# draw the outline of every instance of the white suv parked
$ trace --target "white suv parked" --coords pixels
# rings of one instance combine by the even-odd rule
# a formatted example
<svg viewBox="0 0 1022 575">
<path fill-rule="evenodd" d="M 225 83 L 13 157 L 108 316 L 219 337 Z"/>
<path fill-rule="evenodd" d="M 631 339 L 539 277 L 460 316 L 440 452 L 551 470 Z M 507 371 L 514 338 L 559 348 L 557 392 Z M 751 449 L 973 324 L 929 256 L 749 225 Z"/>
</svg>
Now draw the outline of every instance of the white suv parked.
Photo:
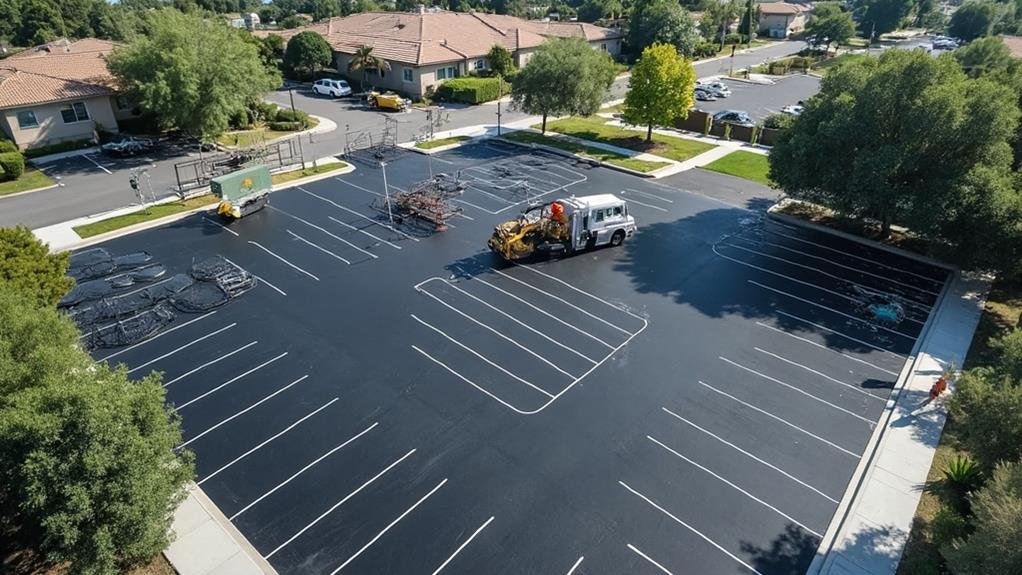
<svg viewBox="0 0 1022 575">
<path fill-rule="evenodd" d="M 318 94 L 338 97 L 350 96 L 352 93 L 352 89 L 345 80 L 322 79 L 316 81 L 313 85 L 313 91 Z"/>
</svg>

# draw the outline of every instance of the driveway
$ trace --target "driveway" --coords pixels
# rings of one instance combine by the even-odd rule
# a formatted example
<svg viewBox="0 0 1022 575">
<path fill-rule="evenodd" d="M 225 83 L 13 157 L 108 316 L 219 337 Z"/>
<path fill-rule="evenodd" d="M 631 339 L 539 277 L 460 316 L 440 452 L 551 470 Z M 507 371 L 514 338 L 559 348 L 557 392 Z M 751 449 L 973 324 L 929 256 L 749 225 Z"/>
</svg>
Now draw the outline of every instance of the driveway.
<svg viewBox="0 0 1022 575">
<path fill-rule="evenodd" d="M 820 79 L 813 76 L 797 74 L 780 77 L 776 84 L 768 85 L 754 84 L 745 82 L 724 80 L 733 94 L 727 98 L 721 98 L 715 101 L 695 101 L 695 108 L 709 112 L 716 112 L 722 110 L 739 110 L 747 112 L 753 120 L 760 121 L 770 115 L 779 113 L 782 108 L 810 98 L 820 90 Z"/>
</svg>

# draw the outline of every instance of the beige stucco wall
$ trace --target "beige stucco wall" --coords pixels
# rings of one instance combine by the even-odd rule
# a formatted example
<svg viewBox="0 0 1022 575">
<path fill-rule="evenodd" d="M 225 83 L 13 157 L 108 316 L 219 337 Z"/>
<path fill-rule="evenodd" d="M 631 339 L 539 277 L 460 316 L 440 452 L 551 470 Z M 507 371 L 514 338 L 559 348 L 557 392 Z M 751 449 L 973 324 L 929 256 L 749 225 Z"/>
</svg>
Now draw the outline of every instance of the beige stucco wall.
<svg viewBox="0 0 1022 575">
<path fill-rule="evenodd" d="M 771 30 L 776 30 L 785 31 L 782 37 L 786 37 L 790 33 L 796 33 L 803 30 L 805 22 L 805 16 L 800 14 L 795 15 L 761 14 L 759 24 L 759 33 L 766 35 L 771 36 Z"/>
<path fill-rule="evenodd" d="M 97 123 L 106 131 L 117 131 L 117 123 L 110 97 L 106 96 L 80 100 L 84 102 L 90 118 L 84 121 L 64 124 L 60 111 L 68 102 L 45 104 L 2 110 L 2 118 L 0 122 L 4 131 L 19 147 L 24 148 L 70 140 L 91 138 Z M 39 127 L 22 129 L 18 125 L 17 112 L 28 110 L 34 111 Z"/>
</svg>

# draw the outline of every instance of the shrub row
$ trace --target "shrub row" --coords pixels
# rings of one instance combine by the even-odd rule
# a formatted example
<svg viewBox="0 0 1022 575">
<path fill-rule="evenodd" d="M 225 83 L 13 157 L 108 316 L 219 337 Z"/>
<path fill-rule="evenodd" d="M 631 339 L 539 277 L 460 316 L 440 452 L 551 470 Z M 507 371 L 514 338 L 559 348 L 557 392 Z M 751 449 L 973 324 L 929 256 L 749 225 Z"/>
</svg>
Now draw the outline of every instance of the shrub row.
<svg viewBox="0 0 1022 575">
<path fill-rule="evenodd" d="M 303 122 L 295 121 L 273 121 L 266 124 L 271 130 L 278 131 L 298 131 L 303 129 L 305 125 Z"/>
<path fill-rule="evenodd" d="M 26 149 L 23 153 L 26 158 L 34 158 L 52 154 L 76 150 L 86 148 L 94 145 L 91 139 L 82 139 L 80 140 L 71 140 L 48 145 L 35 147 Z"/>
<path fill-rule="evenodd" d="M 463 102 L 471 104 L 477 104 L 498 99 L 501 95 L 499 78 L 493 77 L 462 77 L 445 81 L 437 90 L 437 95 L 443 100 Z M 504 82 L 504 94 L 510 93 L 510 83 Z"/>
<path fill-rule="evenodd" d="M 18 178 L 24 173 L 25 165 L 25 161 L 24 157 L 20 152 L 14 151 L 0 153 L 0 171 L 3 175 L 3 178 L 13 180 Z"/>
</svg>

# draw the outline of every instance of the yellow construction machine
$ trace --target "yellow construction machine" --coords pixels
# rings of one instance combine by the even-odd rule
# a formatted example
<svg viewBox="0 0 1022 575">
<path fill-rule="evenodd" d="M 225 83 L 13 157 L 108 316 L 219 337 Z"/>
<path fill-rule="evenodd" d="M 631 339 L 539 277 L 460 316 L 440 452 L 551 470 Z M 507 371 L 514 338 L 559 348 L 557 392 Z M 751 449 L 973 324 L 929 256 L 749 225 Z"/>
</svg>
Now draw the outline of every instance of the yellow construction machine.
<svg viewBox="0 0 1022 575">
<path fill-rule="evenodd" d="M 395 111 L 406 111 L 411 102 L 392 92 L 381 93 L 376 91 L 372 91 L 368 93 L 367 101 L 370 107 L 375 109 Z"/>
</svg>

